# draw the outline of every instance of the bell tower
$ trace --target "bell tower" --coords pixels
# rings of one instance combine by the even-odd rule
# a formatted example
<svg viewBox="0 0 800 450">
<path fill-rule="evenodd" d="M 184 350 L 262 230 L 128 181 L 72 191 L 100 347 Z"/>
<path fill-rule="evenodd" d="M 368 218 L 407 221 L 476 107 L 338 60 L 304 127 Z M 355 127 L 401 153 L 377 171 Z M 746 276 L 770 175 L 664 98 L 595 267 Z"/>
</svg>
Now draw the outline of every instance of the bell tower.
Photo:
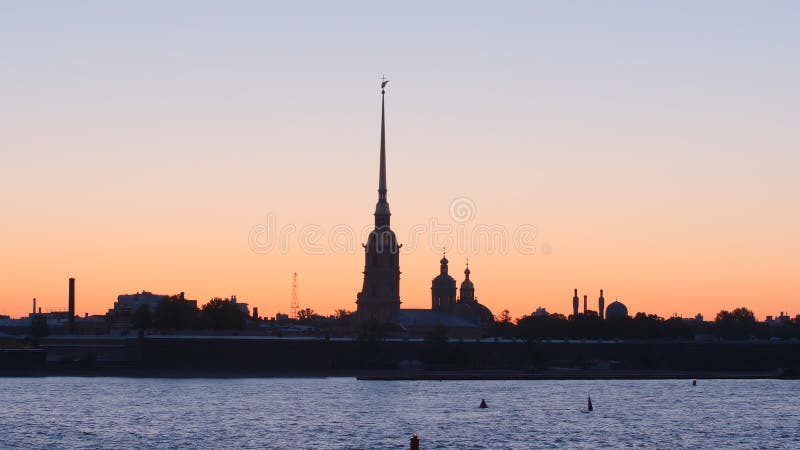
<svg viewBox="0 0 800 450">
<path fill-rule="evenodd" d="M 357 315 L 360 321 L 374 320 L 380 323 L 389 323 L 394 321 L 400 309 L 399 284 L 400 277 L 399 262 L 399 245 L 395 234 L 390 228 L 390 210 L 387 198 L 385 124 L 385 88 L 388 82 L 384 77 L 381 81 L 381 128 L 378 197 L 374 215 L 375 228 L 370 232 L 367 243 L 363 245 L 365 252 L 365 258 L 364 277 L 362 289 L 357 295 Z"/>
</svg>

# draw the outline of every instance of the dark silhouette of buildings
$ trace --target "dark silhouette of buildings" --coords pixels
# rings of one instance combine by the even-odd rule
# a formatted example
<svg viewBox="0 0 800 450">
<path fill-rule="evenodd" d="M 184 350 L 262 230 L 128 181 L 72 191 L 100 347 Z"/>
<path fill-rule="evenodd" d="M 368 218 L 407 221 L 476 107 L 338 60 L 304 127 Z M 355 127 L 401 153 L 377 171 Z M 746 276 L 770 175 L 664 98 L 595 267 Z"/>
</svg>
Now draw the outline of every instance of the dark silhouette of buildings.
<svg viewBox="0 0 800 450">
<path fill-rule="evenodd" d="M 400 280 L 399 259 L 400 246 L 395 234 L 390 227 L 390 211 L 387 199 L 386 163 L 385 114 L 385 86 L 388 81 L 383 80 L 381 87 L 381 128 L 378 200 L 375 210 L 375 226 L 364 246 L 365 254 L 364 276 L 362 289 L 357 296 L 357 317 L 360 322 L 376 321 L 381 324 L 391 324 L 390 329 L 411 334 L 423 334 L 442 327 L 446 328 L 451 336 L 466 336 L 475 337 L 483 335 L 487 326 L 493 322 L 493 314 L 484 306 L 479 304 L 474 296 L 474 285 L 469 279 L 469 268 L 465 272 L 466 278 L 462 286 L 461 301 L 456 300 L 456 281 L 448 273 L 448 260 L 444 256 L 440 262 L 440 274 L 432 280 L 431 294 L 432 298 L 431 309 L 400 309 L 399 284 Z"/>
<path fill-rule="evenodd" d="M 395 234 L 390 228 L 390 210 L 387 198 L 386 167 L 385 122 L 385 86 L 388 81 L 384 80 L 382 87 L 380 158 L 378 198 L 374 215 L 375 228 L 369 233 L 368 242 L 364 245 L 365 253 L 364 277 L 362 289 L 357 296 L 357 316 L 361 322 L 373 320 L 382 323 L 390 323 L 396 320 L 400 307 L 399 284 L 400 279 L 399 260 L 399 246 Z"/>
<path fill-rule="evenodd" d="M 598 300 L 598 308 L 597 315 L 602 321 L 608 317 L 628 317 L 627 307 L 618 301 L 613 302 L 607 309 L 605 306 L 604 290 L 600 288 L 600 294 Z M 577 289 L 574 289 L 573 304 L 573 318 L 578 318 L 579 314 L 579 308 L 580 300 Z M 588 295 L 583 295 L 583 316 L 593 315 L 596 312 L 588 310 Z"/>
<path fill-rule="evenodd" d="M 440 261 L 440 274 L 432 280 L 432 309 L 400 309 L 397 322 L 408 335 L 417 336 L 426 336 L 443 328 L 449 337 L 455 337 L 474 338 L 486 335 L 488 328 L 494 321 L 494 316 L 488 308 L 477 301 L 474 294 L 475 290 L 473 282 L 469 279 L 470 271 L 468 267 L 465 271 L 465 280 L 461 283 L 460 298 L 456 299 L 456 282 L 448 273 L 448 261 L 444 256 Z"/>
<path fill-rule="evenodd" d="M 464 272 L 465 278 L 460 287 L 460 297 L 454 308 L 454 314 L 469 321 L 478 324 L 483 330 L 494 322 L 494 317 L 491 311 L 485 306 L 479 303 L 475 295 L 475 288 L 473 283 L 470 278 L 471 271 L 468 264 Z"/>
</svg>

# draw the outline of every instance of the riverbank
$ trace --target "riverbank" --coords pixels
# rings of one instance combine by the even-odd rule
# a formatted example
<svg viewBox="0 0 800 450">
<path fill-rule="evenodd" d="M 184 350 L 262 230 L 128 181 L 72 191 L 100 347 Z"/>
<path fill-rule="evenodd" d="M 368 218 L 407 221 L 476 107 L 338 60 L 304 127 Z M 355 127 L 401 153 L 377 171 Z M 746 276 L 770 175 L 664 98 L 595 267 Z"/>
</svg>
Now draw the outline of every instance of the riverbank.
<svg viewBox="0 0 800 450">
<path fill-rule="evenodd" d="M 800 375 L 800 344 L 735 341 L 706 343 L 671 341 L 582 342 L 469 341 L 457 342 L 387 341 L 368 343 L 351 340 L 317 340 L 196 337 L 129 338 L 64 336 L 44 339 L 39 349 L 23 350 L 0 350 L 0 374 L 43 376 L 116 376 L 178 378 L 313 377 L 354 377 L 366 380 L 413 380 L 572 379 L 675 379 L 708 378 L 786 378 Z"/>
<path fill-rule="evenodd" d="M 109 377 L 189 379 L 302 378 L 354 378 L 364 381 L 409 381 L 430 380 L 434 381 L 529 380 L 620 380 L 711 379 L 796 379 L 780 370 L 768 371 L 702 371 L 698 372 L 666 370 L 567 370 L 563 369 L 523 370 L 195 370 L 116 368 L 50 368 L 35 370 L 0 370 L 0 377 Z"/>
</svg>

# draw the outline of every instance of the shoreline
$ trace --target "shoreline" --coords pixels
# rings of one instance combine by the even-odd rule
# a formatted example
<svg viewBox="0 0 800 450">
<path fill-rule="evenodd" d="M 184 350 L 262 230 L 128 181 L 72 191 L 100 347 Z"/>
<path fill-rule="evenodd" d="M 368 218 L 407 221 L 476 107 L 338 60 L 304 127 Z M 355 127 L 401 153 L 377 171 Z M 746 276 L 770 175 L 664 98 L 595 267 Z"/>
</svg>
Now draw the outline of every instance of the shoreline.
<svg viewBox="0 0 800 450">
<path fill-rule="evenodd" d="M 680 380 L 705 379 L 798 379 L 794 376 L 787 376 L 781 371 L 699 371 L 695 372 L 667 370 L 566 370 L 559 369 L 529 370 L 185 370 L 116 368 L 88 369 L 71 368 L 65 369 L 15 370 L 0 370 L 0 378 L 21 378 L 76 377 L 91 378 L 102 377 L 182 379 L 234 379 L 257 378 L 355 378 L 362 381 L 486 381 L 545 380 Z"/>
</svg>

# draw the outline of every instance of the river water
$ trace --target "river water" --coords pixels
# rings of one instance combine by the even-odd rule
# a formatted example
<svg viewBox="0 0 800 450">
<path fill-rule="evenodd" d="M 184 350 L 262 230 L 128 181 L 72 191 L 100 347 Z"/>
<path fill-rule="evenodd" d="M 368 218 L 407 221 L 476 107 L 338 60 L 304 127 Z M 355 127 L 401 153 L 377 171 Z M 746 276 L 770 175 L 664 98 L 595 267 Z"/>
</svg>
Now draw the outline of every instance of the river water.
<svg viewBox="0 0 800 450">
<path fill-rule="evenodd" d="M 420 436 L 422 449 L 638 448 L 800 448 L 800 381 L 762 380 L 700 380 L 694 388 L 689 380 L 619 381 L 360 381 L 350 378 L 285 379 L 160 379 L 52 377 L 48 378 L 0 378 L 0 447 L 4 448 L 213 449 L 281 448 L 286 449 L 404 449 L 413 432 Z M 592 397 L 594 412 L 585 412 L 588 394 Z M 483 397 L 490 408 L 477 408 Z"/>
</svg>

